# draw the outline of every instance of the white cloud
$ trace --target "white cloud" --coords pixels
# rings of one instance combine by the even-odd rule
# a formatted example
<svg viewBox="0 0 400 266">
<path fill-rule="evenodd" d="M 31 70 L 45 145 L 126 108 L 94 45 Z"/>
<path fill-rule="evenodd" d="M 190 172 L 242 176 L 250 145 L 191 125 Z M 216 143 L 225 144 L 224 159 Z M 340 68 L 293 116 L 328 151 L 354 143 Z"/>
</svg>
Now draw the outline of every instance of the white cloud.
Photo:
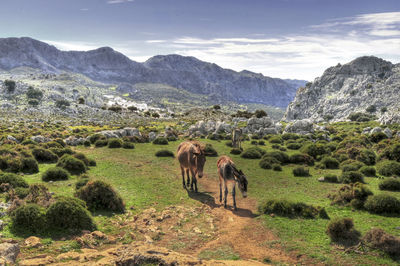
<svg viewBox="0 0 400 266">
<path fill-rule="evenodd" d="M 68 41 L 69 42 L 60 41 L 42 40 L 42 41 L 52 45 L 61 50 L 70 51 L 84 51 L 93 50 L 98 48 L 100 47 L 95 44 L 91 43 L 80 42 Z"/>
<path fill-rule="evenodd" d="M 167 41 L 165 40 L 147 40 L 146 43 L 164 43 Z"/>
<path fill-rule="evenodd" d="M 133 2 L 135 0 L 108 0 L 107 3 L 110 4 L 117 4 L 129 2 Z"/>
</svg>

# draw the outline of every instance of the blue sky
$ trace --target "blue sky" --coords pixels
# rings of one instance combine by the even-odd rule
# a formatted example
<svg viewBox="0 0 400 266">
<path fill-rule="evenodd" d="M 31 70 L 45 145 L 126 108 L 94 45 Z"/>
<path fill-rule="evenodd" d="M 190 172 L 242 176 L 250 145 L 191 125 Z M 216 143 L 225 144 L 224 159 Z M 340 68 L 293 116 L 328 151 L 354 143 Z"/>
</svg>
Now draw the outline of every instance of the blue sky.
<svg viewBox="0 0 400 266">
<path fill-rule="evenodd" d="M 341 0 L 170 0 L 0 0 L 0 37 L 14 37 L 27 36 L 48 42 L 63 50 L 88 50 L 103 46 L 109 46 L 137 61 L 144 61 L 153 55 L 175 53 L 192 56 L 239 71 L 245 69 L 273 77 L 306 79 L 311 80 L 320 75 L 327 67 L 346 62 L 363 55 L 375 55 L 396 63 L 400 63 L 400 1 Z"/>
</svg>

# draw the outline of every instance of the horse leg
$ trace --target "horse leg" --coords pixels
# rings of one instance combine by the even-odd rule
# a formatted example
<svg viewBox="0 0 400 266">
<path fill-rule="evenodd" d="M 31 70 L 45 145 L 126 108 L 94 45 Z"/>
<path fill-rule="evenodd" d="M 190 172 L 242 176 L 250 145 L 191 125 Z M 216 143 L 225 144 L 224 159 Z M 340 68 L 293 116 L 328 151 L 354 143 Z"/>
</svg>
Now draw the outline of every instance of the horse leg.
<svg viewBox="0 0 400 266">
<path fill-rule="evenodd" d="M 181 167 L 181 171 L 183 183 L 183 188 L 186 189 L 185 182 L 185 172 L 183 167 Z"/>
<path fill-rule="evenodd" d="M 191 186 L 190 185 L 190 180 L 189 169 L 186 170 L 187 182 L 187 187 Z"/>
<path fill-rule="evenodd" d="M 220 194 L 219 192 L 219 198 L 221 204 L 222 201 L 222 183 L 220 178 L 219 186 L 219 190 Z"/>
<path fill-rule="evenodd" d="M 191 169 L 192 178 L 190 186 L 192 191 L 194 190 L 195 187 L 195 192 L 199 192 L 197 190 L 197 186 L 196 173 L 192 170 Z"/>
<path fill-rule="evenodd" d="M 235 192 L 236 184 L 234 184 L 232 191 L 233 205 L 235 211 L 237 211 L 237 209 L 235 197 Z"/>
<path fill-rule="evenodd" d="M 228 188 L 226 183 L 224 181 L 224 208 L 227 208 L 227 202 Z"/>
</svg>

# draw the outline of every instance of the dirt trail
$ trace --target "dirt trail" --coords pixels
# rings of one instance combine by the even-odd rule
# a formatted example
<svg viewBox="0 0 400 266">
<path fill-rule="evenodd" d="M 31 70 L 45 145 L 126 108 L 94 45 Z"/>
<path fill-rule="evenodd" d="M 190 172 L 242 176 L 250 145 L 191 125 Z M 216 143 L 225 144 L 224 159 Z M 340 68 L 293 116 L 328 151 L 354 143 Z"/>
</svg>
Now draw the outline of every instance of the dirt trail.
<svg viewBox="0 0 400 266">
<path fill-rule="evenodd" d="M 256 259 L 262 261 L 267 258 L 271 261 L 291 264 L 295 264 L 297 260 L 294 255 L 290 255 L 284 252 L 277 243 L 278 238 L 270 231 L 261 224 L 255 217 L 257 203 L 255 199 L 247 197 L 243 198 L 238 192 L 236 197 L 238 210 L 233 212 L 231 194 L 228 195 L 228 209 L 223 208 L 223 203 L 219 203 L 219 189 L 217 181 L 207 178 L 203 178 L 200 182 L 202 191 L 210 196 L 203 202 L 211 207 L 212 214 L 215 218 L 216 225 L 218 229 L 218 235 L 216 239 L 207 243 L 196 251 L 194 255 L 197 255 L 204 250 L 212 250 L 219 246 L 229 245 L 233 248 L 235 252 L 239 254 L 241 259 Z"/>
</svg>

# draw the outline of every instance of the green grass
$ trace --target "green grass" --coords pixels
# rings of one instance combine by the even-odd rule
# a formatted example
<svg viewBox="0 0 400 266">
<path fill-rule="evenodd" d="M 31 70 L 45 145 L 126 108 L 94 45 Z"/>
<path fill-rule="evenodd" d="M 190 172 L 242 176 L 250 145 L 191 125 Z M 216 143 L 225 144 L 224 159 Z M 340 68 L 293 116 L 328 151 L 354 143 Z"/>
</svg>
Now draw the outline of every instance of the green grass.
<svg viewBox="0 0 400 266">
<path fill-rule="evenodd" d="M 158 158 L 153 155 L 159 147 L 149 143 L 144 144 L 135 144 L 135 150 L 77 147 L 76 151 L 85 153 L 88 157 L 97 160 L 97 166 L 91 168 L 88 173 L 91 177 L 111 183 L 122 196 L 128 209 L 132 206 L 134 212 L 139 212 L 146 208 L 153 207 L 159 210 L 171 205 L 200 205 L 198 201 L 192 199 L 182 187 L 181 174 L 177 160 L 172 158 Z M 199 140 L 205 143 L 211 143 L 220 155 L 226 155 L 231 156 L 240 170 L 241 168 L 248 178 L 249 184 L 248 195 L 260 201 L 273 198 L 278 198 L 302 202 L 316 206 L 321 206 L 325 208 L 330 218 L 341 217 L 350 217 L 354 219 L 355 227 L 363 234 L 373 227 L 379 227 L 391 234 L 399 236 L 400 232 L 397 228 L 399 218 L 374 215 L 364 211 L 353 211 L 348 207 L 331 206 L 327 195 L 336 191 L 342 185 L 318 182 L 317 179 L 327 173 L 340 174 L 340 170 L 318 170 L 309 166 L 311 177 L 294 177 L 292 173 L 294 165 L 283 166 L 283 171 L 279 172 L 261 169 L 258 164 L 259 160 L 244 159 L 237 155 L 229 154 L 231 148 L 226 146 L 224 141 Z M 361 255 L 352 252 L 346 253 L 332 245 L 325 231 L 329 220 L 319 219 L 294 219 L 261 215 L 257 219 L 279 236 L 281 245 L 289 251 L 294 250 L 298 253 L 314 259 L 319 263 L 334 264 L 376 264 L 395 265 L 396 262 L 384 255 L 372 253 Z M 73 176 L 69 180 L 46 183 L 50 191 L 60 195 L 73 195 L 74 187 L 77 177 Z M 204 258 L 227 259 L 240 259 L 233 251 L 225 246 L 214 250 L 203 251 L 200 256 Z M 100 229 L 106 233 L 111 233 L 119 231 L 110 221 L 110 213 L 97 213 L 95 219 Z M 218 186 L 216 167 L 217 157 L 207 157 L 205 169 L 205 178 L 216 181 L 214 186 Z M 23 177 L 31 184 L 41 182 L 41 174 L 55 164 L 40 164 L 40 173 Z M 379 179 L 375 178 L 366 178 L 367 185 L 375 194 L 384 193 L 378 189 Z M 174 152 L 181 141 L 168 143 L 168 149 Z M 4 237 L 15 237 L 7 228 L 3 232 Z M 260 147 L 268 151 L 272 151 L 271 144 L 266 142 L 267 146 Z M 400 199 L 400 193 L 392 192 L 384 192 L 392 195 Z M 244 149 L 252 146 L 249 141 L 244 143 Z M 288 149 L 287 154 L 298 153 Z M 202 191 L 201 180 L 199 180 L 199 190 Z M 240 198 L 237 205 L 240 207 Z"/>
<path fill-rule="evenodd" d="M 198 256 L 201 259 L 205 259 L 224 260 L 238 260 L 240 259 L 239 255 L 235 252 L 231 246 L 227 245 L 222 245 L 224 246 L 220 246 L 210 249 L 203 250 Z"/>
</svg>

